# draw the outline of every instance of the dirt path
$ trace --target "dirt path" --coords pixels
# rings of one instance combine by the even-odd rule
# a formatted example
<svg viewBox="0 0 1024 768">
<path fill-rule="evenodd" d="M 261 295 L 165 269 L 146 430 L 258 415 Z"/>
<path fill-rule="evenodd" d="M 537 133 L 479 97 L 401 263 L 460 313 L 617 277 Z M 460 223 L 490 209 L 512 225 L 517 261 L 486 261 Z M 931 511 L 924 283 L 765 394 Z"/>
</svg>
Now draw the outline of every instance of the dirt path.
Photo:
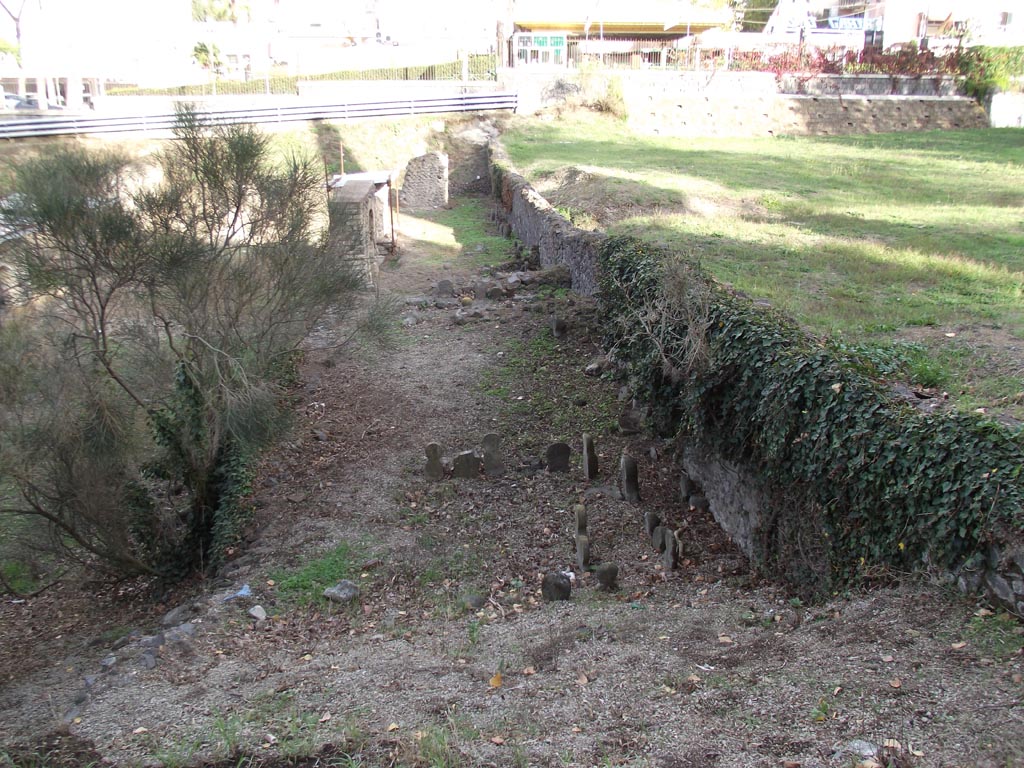
<svg viewBox="0 0 1024 768">
<path fill-rule="evenodd" d="M 483 316 L 455 324 L 455 307 L 409 306 L 403 341 L 396 351 L 345 357 L 310 352 L 295 431 L 262 465 L 256 498 L 260 525 L 249 548 L 170 620 L 132 593 L 66 583 L 32 600 L 0 605 L 0 639 L 6 664 L 0 696 L 0 743 L 55 750 L 49 765 L 97 754 L 118 765 L 261 764 L 481 766 L 851 766 L 873 753 L 878 764 L 928 766 L 1008 766 L 1024 764 L 1024 663 L 1019 626 L 959 601 L 944 586 L 917 581 L 808 607 L 758 580 L 711 520 L 679 504 L 670 445 L 614 430 L 618 383 L 583 375 L 595 352 L 592 306 L 548 288 L 472 304 Z M 596 562 L 618 563 L 620 589 L 602 592 L 591 574 L 578 572 L 571 602 L 543 603 L 539 590 L 543 573 L 574 567 L 572 506 L 586 506 Z M 502 436 L 506 471 L 500 477 L 429 482 L 424 476 L 424 445 L 437 440 L 448 457 L 478 445 L 488 431 Z M 381 272 L 384 289 L 424 298 L 439 278 L 466 286 L 479 279 L 457 258 L 446 268 L 430 266 L 427 251 L 406 249 L 399 267 Z M 642 529 L 642 514 L 650 508 L 688 534 L 681 568 L 666 574 Z M 346 607 L 314 600 L 323 586 L 295 587 L 296 576 L 334 578 L 343 572 L 361 586 L 360 598 Z M 624 449 L 639 460 L 643 503 L 635 505 L 614 498 L 618 459 Z M 574 449 L 571 472 L 554 474 L 538 467 L 545 445 L 565 439 Z M 578 470 L 581 432 L 596 436 L 602 475 L 588 484 Z M 568 319 L 568 336 L 555 340 L 549 325 L 553 314 Z M 269 616 L 258 622 L 248 611 L 258 604 Z"/>
</svg>

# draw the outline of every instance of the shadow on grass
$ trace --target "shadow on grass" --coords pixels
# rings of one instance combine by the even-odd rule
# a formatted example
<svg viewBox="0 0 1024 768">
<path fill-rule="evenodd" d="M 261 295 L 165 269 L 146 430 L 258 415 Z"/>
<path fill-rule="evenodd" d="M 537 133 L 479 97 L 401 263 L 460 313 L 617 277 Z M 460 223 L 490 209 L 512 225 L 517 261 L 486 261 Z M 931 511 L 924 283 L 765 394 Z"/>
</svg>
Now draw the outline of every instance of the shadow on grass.
<svg viewBox="0 0 1024 768">
<path fill-rule="evenodd" d="M 1021 309 L 1024 275 L 975 260 L 926 254 L 910 250 L 895 251 L 871 243 L 815 238 L 802 242 L 757 231 L 758 241 L 716 233 L 713 222 L 696 221 L 694 228 L 675 226 L 675 217 L 661 219 L 649 218 L 623 223 L 615 231 L 639 236 L 700 261 L 718 278 L 757 298 L 766 299 L 817 332 L 835 331 L 861 333 L 870 328 L 999 323 L 1022 330 L 1024 325 Z"/>
</svg>

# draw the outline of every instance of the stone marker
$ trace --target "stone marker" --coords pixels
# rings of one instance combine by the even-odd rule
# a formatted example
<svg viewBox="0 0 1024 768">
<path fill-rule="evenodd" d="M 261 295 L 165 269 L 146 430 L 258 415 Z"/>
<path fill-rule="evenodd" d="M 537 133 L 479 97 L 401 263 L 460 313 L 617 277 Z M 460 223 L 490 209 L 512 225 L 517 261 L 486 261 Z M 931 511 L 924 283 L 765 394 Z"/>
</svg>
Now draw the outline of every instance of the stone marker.
<svg viewBox="0 0 1024 768">
<path fill-rule="evenodd" d="M 598 474 L 598 459 L 592 435 L 587 434 L 583 434 L 582 441 L 583 446 L 582 467 L 585 480 L 592 480 L 596 478 Z"/>
<path fill-rule="evenodd" d="M 551 320 L 551 327 L 554 338 L 561 339 L 567 335 L 567 324 L 565 320 L 559 317 L 553 317 Z"/>
<path fill-rule="evenodd" d="M 547 573 L 543 578 L 541 587 L 543 600 L 550 602 L 569 600 L 571 595 L 571 582 L 569 578 L 566 574 L 559 572 Z"/>
<path fill-rule="evenodd" d="M 324 590 L 323 596 L 331 601 L 344 604 L 352 601 L 359 597 L 360 591 L 359 586 L 350 580 L 344 579 L 337 584 Z"/>
<path fill-rule="evenodd" d="M 651 536 L 653 546 L 659 553 L 663 553 L 666 547 L 665 538 L 666 540 L 668 531 L 663 525 L 659 525 L 653 529 Z"/>
<path fill-rule="evenodd" d="M 456 455 L 453 464 L 453 478 L 471 479 L 479 477 L 482 465 L 481 458 L 472 451 L 463 451 Z"/>
<path fill-rule="evenodd" d="M 644 411 L 636 406 L 635 401 L 632 401 L 624 407 L 619 416 L 618 421 L 619 431 L 625 435 L 637 434 L 643 429 Z"/>
<path fill-rule="evenodd" d="M 640 499 L 638 479 L 638 471 L 635 459 L 627 454 L 623 452 L 620 462 L 620 478 L 622 493 L 626 501 L 633 503 L 640 503 Z"/>
<path fill-rule="evenodd" d="M 454 286 L 452 281 L 448 279 L 442 279 L 438 281 L 435 292 L 438 297 L 451 297 L 454 292 Z"/>
<path fill-rule="evenodd" d="M 613 563 L 603 563 L 595 569 L 595 575 L 600 586 L 606 590 L 611 591 L 617 589 L 618 566 Z"/>
<path fill-rule="evenodd" d="M 576 549 L 576 559 L 577 565 L 582 572 L 589 568 L 591 560 L 591 555 L 590 540 L 587 535 L 579 534 L 575 537 Z"/>
<path fill-rule="evenodd" d="M 707 498 L 702 495 L 691 495 L 688 501 L 689 507 L 705 513 L 709 511 L 709 503 Z"/>
<path fill-rule="evenodd" d="M 483 467 L 485 474 L 489 477 L 497 477 L 504 474 L 504 465 L 500 450 L 500 436 L 495 433 L 489 433 L 482 438 L 483 458 Z"/>
<path fill-rule="evenodd" d="M 681 502 L 688 503 L 690 496 L 694 494 L 696 488 L 694 483 L 686 471 L 680 471 L 679 487 L 679 491 Z"/>
<path fill-rule="evenodd" d="M 665 546 L 662 556 L 662 564 L 663 570 L 667 572 L 675 569 L 677 564 L 676 549 L 676 544 L 674 536 L 671 531 L 666 530 L 663 539 Z"/>
<path fill-rule="evenodd" d="M 674 531 L 673 536 L 675 540 L 675 550 L 677 563 L 682 558 L 685 551 L 685 546 L 684 548 L 686 530 L 682 526 Z"/>
<path fill-rule="evenodd" d="M 644 529 L 648 536 L 653 536 L 654 529 L 661 525 L 661 520 L 659 515 L 653 510 L 649 510 L 644 513 Z"/>
<path fill-rule="evenodd" d="M 568 472 L 570 467 L 570 462 L 571 448 L 567 443 L 561 442 L 557 442 L 549 445 L 546 451 L 546 464 L 549 472 Z"/>
<path fill-rule="evenodd" d="M 576 504 L 573 508 L 576 526 L 576 534 L 581 535 L 588 535 L 588 520 L 586 510 L 584 504 Z"/>
<path fill-rule="evenodd" d="M 444 476 L 444 468 L 442 458 L 442 449 L 441 445 L 435 442 L 430 442 L 425 448 L 425 452 L 427 460 L 425 470 L 426 477 L 431 480 L 441 480 Z"/>
</svg>

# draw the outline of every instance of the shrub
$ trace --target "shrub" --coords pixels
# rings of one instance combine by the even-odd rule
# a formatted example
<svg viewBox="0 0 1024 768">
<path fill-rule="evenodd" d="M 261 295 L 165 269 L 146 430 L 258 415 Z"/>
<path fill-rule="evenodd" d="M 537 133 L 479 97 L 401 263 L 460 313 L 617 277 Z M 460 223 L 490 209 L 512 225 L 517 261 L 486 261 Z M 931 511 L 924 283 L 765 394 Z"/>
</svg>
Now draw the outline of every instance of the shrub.
<svg viewBox="0 0 1024 768">
<path fill-rule="evenodd" d="M 35 517 L 51 531 L 53 544 L 123 573 L 155 573 L 170 577 L 208 568 L 237 536 L 249 456 L 269 439 L 280 424 L 281 373 L 310 328 L 328 308 L 350 309 L 361 281 L 345 260 L 331 257 L 323 231 L 327 201 L 319 164 L 296 156 L 275 164 L 266 137 L 249 126 L 206 125 L 188 108 L 179 113 L 175 136 L 160 158 L 161 182 L 146 186 L 131 161 L 119 154 L 66 147 L 14 168 L 14 191 L 0 210 L 0 218 L 17 237 L 7 242 L 22 303 L 3 331 L 13 343 L 3 345 L 0 369 L 11 374 L 0 390 L 0 490 L 14 488 L 3 501 L 3 512 Z"/>
<path fill-rule="evenodd" d="M 804 537 L 809 529 L 821 535 L 802 549 L 831 563 L 825 581 L 854 579 L 879 566 L 908 567 L 923 560 L 945 567 L 956 565 L 987 544 L 1001 527 L 1024 529 L 1024 449 L 1020 435 L 973 415 L 923 413 L 889 396 L 859 355 L 806 334 L 784 317 L 762 309 L 718 286 L 698 266 L 630 238 L 612 238 L 601 249 L 601 295 L 610 348 L 628 367 L 634 388 L 651 403 L 655 426 L 664 433 L 677 433 L 755 471 L 777 501 L 784 498 L 790 527 Z"/>
</svg>

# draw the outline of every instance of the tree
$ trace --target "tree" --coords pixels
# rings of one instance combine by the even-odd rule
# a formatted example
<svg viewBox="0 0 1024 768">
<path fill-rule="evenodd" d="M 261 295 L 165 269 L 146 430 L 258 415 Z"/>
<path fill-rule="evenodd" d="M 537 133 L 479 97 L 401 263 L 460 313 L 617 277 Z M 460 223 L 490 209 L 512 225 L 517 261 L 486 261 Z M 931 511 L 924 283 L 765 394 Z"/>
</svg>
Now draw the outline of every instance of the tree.
<svg viewBox="0 0 1024 768">
<path fill-rule="evenodd" d="M 250 126 L 209 125 L 187 108 L 178 115 L 175 137 L 160 158 L 162 181 L 153 187 L 142 184 L 139 169 L 123 155 L 67 147 L 15 167 L 14 191 L 0 208 L 0 223 L 17 236 L 6 241 L 7 258 L 15 267 L 14 301 L 19 304 L 0 332 L 0 512 L 42 522 L 52 544 L 118 572 L 175 575 L 206 569 L 237 532 L 230 502 L 240 467 L 280 426 L 281 381 L 307 331 L 328 311 L 348 312 L 362 283 L 345 260 L 331 257 L 324 232 L 326 196 L 322 171 L 313 161 L 293 156 L 275 165 L 267 138 Z"/>
<path fill-rule="evenodd" d="M 17 12 L 14 11 L 15 3 L 10 0 L 0 0 L 0 7 L 11 19 L 14 23 L 16 40 L 14 47 L 14 52 L 20 67 L 21 61 L 22 30 L 21 26 L 22 18 L 27 0 L 22 0 L 17 6 Z"/>
<path fill-rule="evenodd" d="M 734 0 L 734 8 L 738 17 L 741 31 L 748 32 L 763 32 L 766 24 L 777 6 L 780 0 Z"/>
</svg>

